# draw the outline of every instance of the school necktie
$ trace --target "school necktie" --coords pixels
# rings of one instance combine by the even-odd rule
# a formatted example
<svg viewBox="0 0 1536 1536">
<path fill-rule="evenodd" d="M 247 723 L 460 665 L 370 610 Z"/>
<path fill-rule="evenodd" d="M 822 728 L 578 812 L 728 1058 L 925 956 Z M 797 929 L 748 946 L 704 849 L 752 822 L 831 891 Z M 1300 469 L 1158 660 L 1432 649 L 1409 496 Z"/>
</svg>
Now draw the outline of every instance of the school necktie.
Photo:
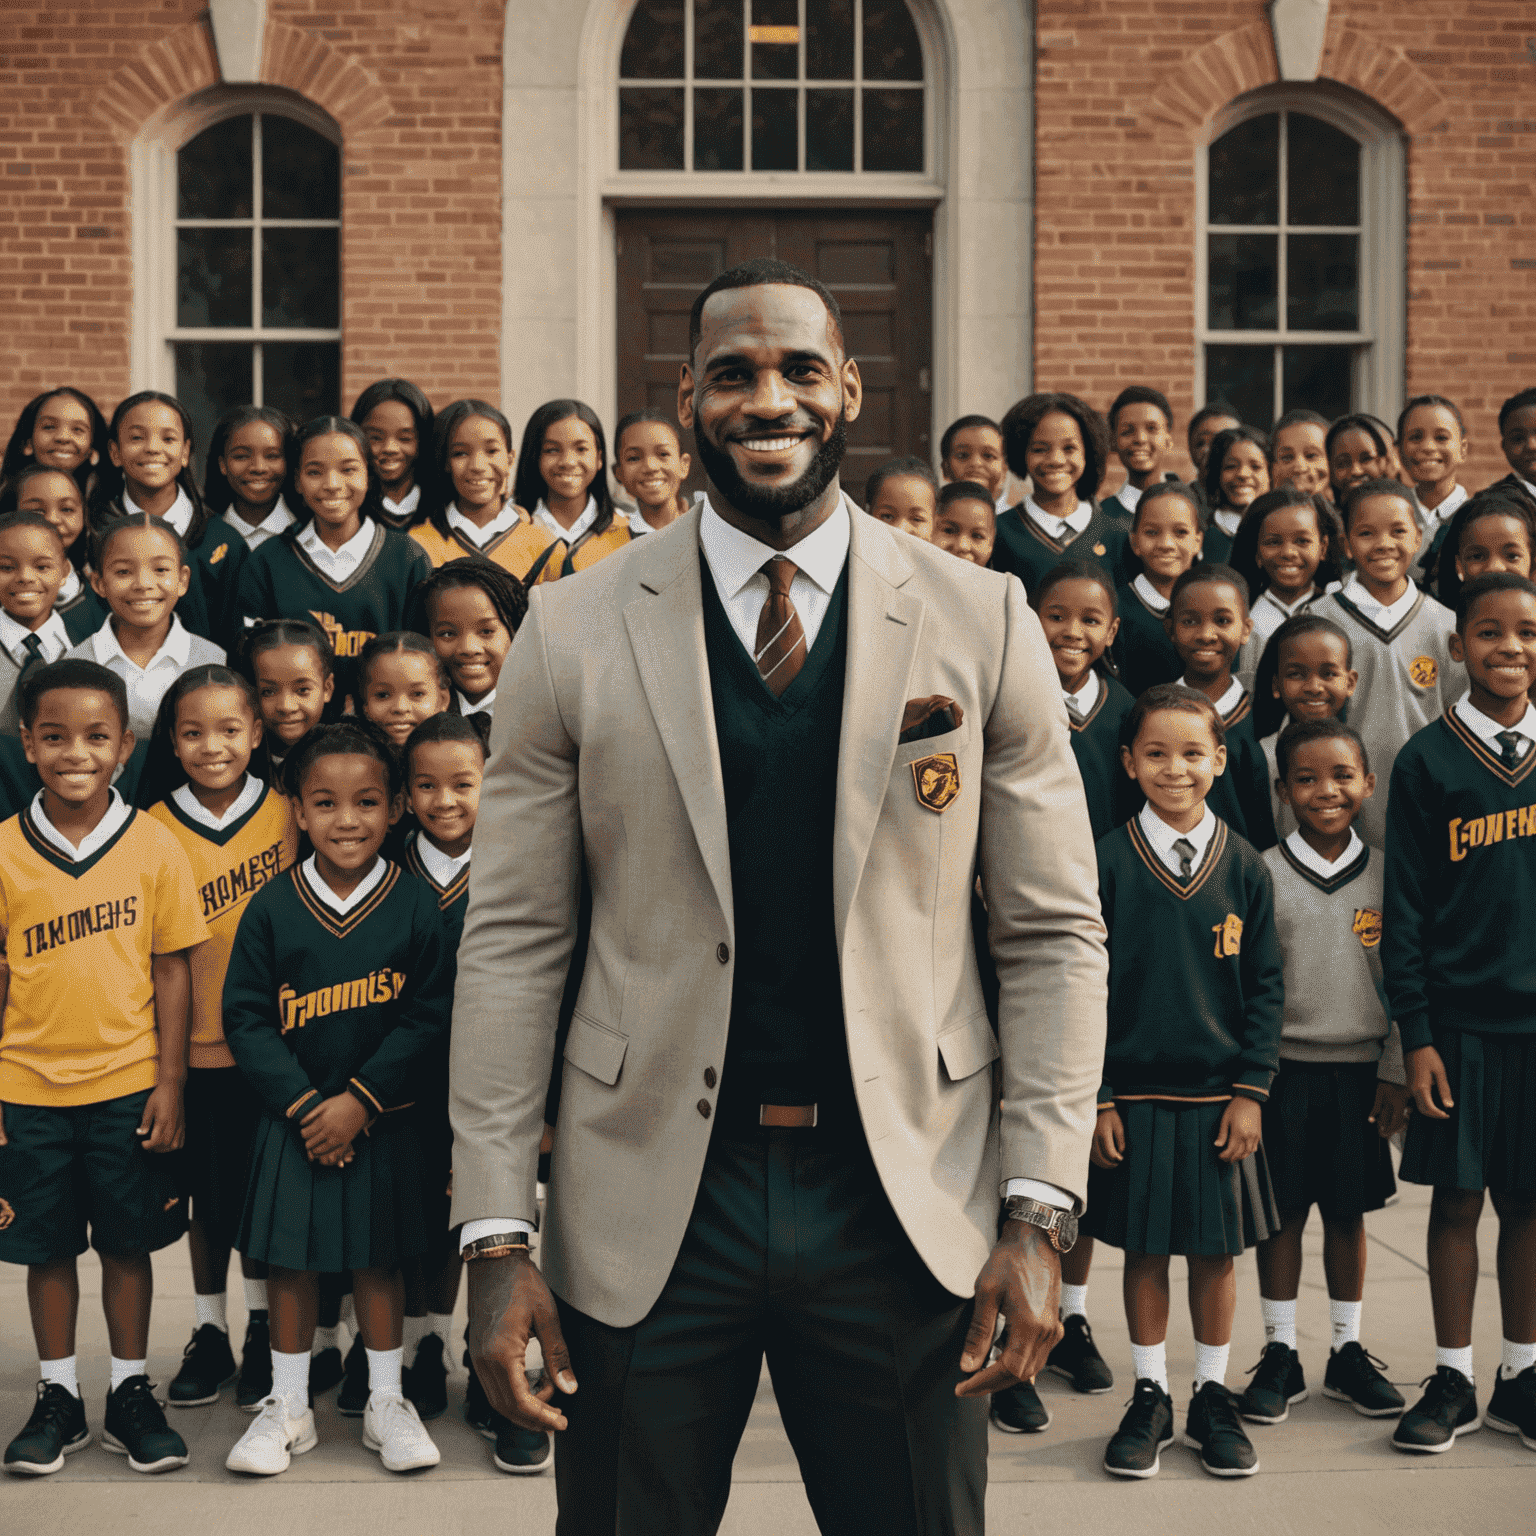
<svg viewBox="0 0 1536 1536">
<path fill-rule="evenodd" d="M 28 633 L 23 640 L 23 649 L 26 654 L 26 659 L 22 665 L 18 678 L 18 683 L 27 677 L 32 670 L 44 664 L 43 646 L 39 637 L 34 633 Z"/>
<path fill-rule="evenodd" d="M 807 655 L 806 639 L 799 615 L 790 597 L 790 586 L 798 568 L 784 556 L 775 556 L 761 568 L 769 583 L 769 592 L 760 614 L 754 649 L 754 659 L 766 686 L 776 698 L 781 697 L 801 670 Z"/>
<path fill-rule="evenodd" d="M 1188 840 L 1181 837 L 1172 843 L 1172 849 L 1179 858 L 1180 866 L 1179 874 L 1181 879 L 1188 879 L 1191 875 L 1196 852 L 1194 845 Z"/>
<path fill-rule="evenodd" d="M 1517 768 L 1521 760 L 1521 735 L 1514 731 L 1500 731 L 1495 738 L 1500 744 L 1502 765 L 1508 770 L 1512 771 Z"/>
</svg>

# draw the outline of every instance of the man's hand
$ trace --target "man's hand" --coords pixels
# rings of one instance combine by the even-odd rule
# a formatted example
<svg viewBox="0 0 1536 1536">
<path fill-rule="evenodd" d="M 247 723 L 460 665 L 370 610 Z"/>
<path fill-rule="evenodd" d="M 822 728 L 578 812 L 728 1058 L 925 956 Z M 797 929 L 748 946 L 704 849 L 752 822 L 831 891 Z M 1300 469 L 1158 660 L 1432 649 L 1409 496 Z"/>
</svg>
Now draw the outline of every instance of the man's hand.
<svg viewBox="0 0 1536 1536">
<path fill-rule="evenodd" d="M 974 1373 L 955 1387 L 957 1397 L 982 1396 L 1035 1377 L 1064 1331 L 1058 1315 L 1060 1294 L 1060 1257 L 1043 1230 L 1025 1222 L 1009 1221 L 977 1279 L 973 1314 L 960 1361 L 962 1371 Z M 1000 1313 L 1007 1320 L 999 1357 L 989 1367 L 986 1363 Z"/>
<path fill-rule="evenodd" d="M 367 1123 L 368 1115 L 366 1108 L 352 1093 L 344 1091 L 325 1100 L 301 1120 L 300 1129 L 307 1155 L 312 1160 L 334 1165 L 338 1154 L 345 1152 Z"/>
<path fill-rule="evenodd" d="M 169 1152 L 182 1147 L 184 1140 L 184 1126 L 182 1092 L 180 1083 L 167 1082 L 159 1085 L 152 1091 L 146 1103 L 137 1132 L 144 1150 L 157 1153 Z"/>
<path fill-rule="evenodd" d="M 524 1429 L 561 1432 L 568 1427 L 565 1415 L 550 1405 L 556 1388 L 569 1396 L 577 1390 L 553 1297 L 532 1259 L 518 1254 L 506 1258 L 478 1259 L 466 1265 L 469 1277 L 468 1347 L 475 1369 L 492 1407 Z M 538 1337 L 545 1362 L 545 1380 L 536 1392 L 528 1386 L 525 1370 L 529 1337 Z"/>
<path fill-rule="evenodd" d="M 1090 1152 L 1090 1160 L 1099 1167 L 1109 1169 L 1123 1162 L 1126 1143 L 1123 1122 L 1116 1108 L 1110 1106 L 1098 1112 L 1095 1130 Z"/>
<path fill-rule="evenodd" d="M 1449 1118 L 1449 1112 L 1454 1105 L 1443 1060 L 1435 1046 L 1429 1045 L 1404 1053 L 1408 1090 L 1412 1097 L 1414 1108 L 1428 1118 L 1443 1120 Z"/>
<path fill-rule="evenodd" d="M 1262 1123 L 1262 1113 L 1260 1105 L 1252 1099 L 1242 1095 L 1235 1095 L 1229 1102 L 1222 1116 L 1214 1143 L 1221 1161 L 1234 1164 L 1251 1155 L 1259 1146 Z"/>
<path fill-rule="evenodd" d="M 1377 1129 L 1379 1136 L 1383 1139 L 1388 1139 L 1398 1130 L 1405 1127 L 1412 1099 L 1407 1087 L 1382 1080 L 1377 1083 L 1375 1100 L 1368 1119 Z"/>
</svg>

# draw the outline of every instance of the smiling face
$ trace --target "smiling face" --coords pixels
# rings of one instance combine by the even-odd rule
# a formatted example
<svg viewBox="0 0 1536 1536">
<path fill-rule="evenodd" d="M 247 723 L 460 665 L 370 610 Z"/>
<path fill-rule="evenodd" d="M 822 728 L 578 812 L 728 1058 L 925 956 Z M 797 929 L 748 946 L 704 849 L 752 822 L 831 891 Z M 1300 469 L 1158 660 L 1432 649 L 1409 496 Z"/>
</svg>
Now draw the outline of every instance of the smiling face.
<svg viewBox="0 0 1536 1536">
<path fill-rule="evenodd" d="M 1198 515 L 1192 504 L 1183 496 L 1160 496 L 1150 499 L 1145 498 L 1138 504 L 1128 542 L 1132 551 L 1142 563 L 1149 580 L 1165 597 L 1176 579 L 1199 559 L 1204 544 Z"/>
<path fill-rule="evenodd" d="M 368 494 L 368 465 L 362 450 L 350 435 L 341 432 L 319 434 L 303 443 L 300 453 L 298 488 L 313 516 L 317 532 L 327 545 L 335 549 L 355 535 L 361 527 L 361 510 Z"/>
<path fill-rule="evenodd" d="M 677 506 L 680 489 L 691 469 L 691 457 L 682 451 L 676 431 L 666 423 L 641 421 L 626 428 L 617 446 L 614 477 L 641 508 L 663 513 Z"/>
<path fill-rule="evenodd" d="M 41 695 L 31 727 L 21 726 L 21 738 L 28 761 L 36 767 L 43 786 L 45 812 L 54 820 L 65 810 L 79 814 L 104 813 L 110 796 L 112 775 L 133 751 L 133 738 L 109 693 L 93 688 L 55 688 Z"/>
<path fill-rule="evenodd" d="M 249 521 L 258 520 L 269 512 L 277 500 L 287 469 L 280 432 L 268 422 L 254 421 L 234 429 L 227 439 L 218 465 L 233 490 L 237 511 Z"/>
<path fill-rule="evenodd" d="M 1525 522 L 1513 514 L 1489 513 L 1477 517 L 1463 527 L 1455 559 L 1457 574 L 1464 584 L 1482 575 L 1506 571 L 1529 577 L 1532 564 L 1530 532 Z"/>
<path fill-rule="evenodd" d="M 1241 424 L 1235 417 L 1224 415 L 1213 415 L 1203 419 L 1191 431 L 1189 442 L 1191 457 L 1197 473 L 1197 478 L 1203 476 L 1211 444 L 1221 432 L 1235 428 Z"/>
<path fill-rule="evenodd" d="M 1113 641 L 1120 625 L 1110 595 L 1100 583 L 1082 577 L 1057 581 L 1042 596 L 1038 615 L 1064 692 L 1075 694 L 1087 683 L 1089 671 Z"/>
<path fill-rule="evenodd" d="M 176 602 L 187 592 L 191 570 L 183 563 L 176 542 L 163 527 L 130 526 L 115 534 L 103 554 L 101 570 L 91 573 L 92 587 L 112 610 L 116 624 L 146 633 L 170 627 Z"/>
<path fill-rule="evenodd" d="M 1529 484 L 1536 483 L 1536 404 L 1513 410 L 1502 425 L 1500 438 L 1502 451 L 1515 474 Z"/>
<path fill-rule="evenodd" d="M 428 632 L 438 656 L 447 669 L 455 687 L 474 705 L 494 689 L 513 639 L 485 591 L 476 585 L 450 587 L 435 594 L 431 601 Z"/>
<path fill-rule="evenodd" d="M 117 434 L 108 444 L 110 458 L 122 471 L 129 491 L 136 503 L 144 505 L 158 493 L 168 492 L 189 461 L 191 449 L 179 412 L 162 402 L 146 401 L 128 411 L 119 424 Z"/>
<path fill-rule="evenodd" d="M 447 708 L 449 701 L 447 691 L 442 684 L 436 659 L 419 651 L 401 650 L 377 656 L 369 663 L 363 698 L 364 716 L 383 729 L 397 747 L 402 747 L 416 725 Z"/>
<path fill-rule="evenodd" d="M 995 546 L 996 530 L 995 504 L 968 497 L 944 503 L 937 512 L 931 540 L 936 546 L 953 555 L 984 567 L 989 563 Z"/>
<path fill-rule="evenodd" d="M 92 419 L 85 406 L 71 395 L 61 394 L 48 397 L 40 405 L 27 449 L 38 464 L 72 475 L 85 462 L 96 463 L 98 456 L 92 445 Z"/>
<path fill-rule="evenodd" d="M 1221 503 L 1241 513 L 1258 497 L 1269 490 L 1268 462 L 1258 445 L 1244 440 L 1237 440 L 1229 446 L 1223 458 L 1219 480 Z"/>
<path fill-rule="evenodd" d="M 28 630 L 37 630 L 49 616 L 69 567 L 60 538 L 50 529 L 21 525 L 0 532 L 0 609 Z"/>
<path fill-rule="evenodd" d="M 949 452 L 942 465 L 944 476 L 948 482 L 970 481 L 985 486 L 990 492 L 995 502 L 1006 484 L 1007 470 L 1004 444 L 1001 432 L 994 427 L 977 425 L 957 430 L 952 438 Z"/>
<path fill-rule="evenodd" d="M 1335 438 L 1329 461 L 1329 470 L 1336 503 L 1342 504 L 1350 490 L 1369 479 L 1383 477 L 1390 473 L 1389 456 L 1378 446 L 1370 433 L 1361 428 L 1351 426 Z"/>
<path fill-rule="evenodd" d="M 1257 560 L 1268 579 L 1268 586 L 1283 600 L 1290 602 L 1309 591 L 1319 565 L 1327 550 L 1319 527 L 1317 511 L 1311 505 L 1277 509 L 1264 516 L 1257 538 Z"/>
<path fill-rule="evenodd" d="M 333 889 L 343 885 L 349 890 L 370 871 L 391 824 L 399 817 L 400 805 L 390 797 L 384 765 L 375 757 L 358 753 L 329 753 L 312 762 L 293 802 L 297 825 L 310 836 L 320 874 Z"/>
<path fill-rule="evenodd" d="M 1164 458 L 1173 444 L 1169 424 L 1160 408 L 1153 403 L 1135 402 L 1122 406 L 1117 413 L 1113 427 L 1115 451 L 1133 484 L 1143 486 L 1158 476 Z"/>
<path fill-rule="evenodd" d="M 477 816 L 484 770 L 484 754 L 477 744 L 461 741 L 423 742 L 412 751 L 407 779 L 407 801 L 429 840 L 449 857 L 459 857 L 468 848 Z"/>
<path fill-rule="evenodd" d="M 194 788 L 216 793 L 232 789 L 241 782 L 262 732 L 261 723 L 253 716 L 244 690 L 234 686 L 212 685 L 196 689 L 178 701 L 172 747 Z"/>
<path fill-rule="evenodd" d="M 1081 430 L 1076 420 L 1065 412 L 1051 411 L 1042 418 L 1031 435 L 1025 450 L 1026 470 L 1035 488 L 1035 501 L 1044 508 L 1068 505 L 1075 506 L 1078 497 L 1077 486 L 1086 469 L 1086 451 Z"/>
<path fill-rule="evenodd" d="M 16 510 L 36 513 L 42 516 L 57 530 L 65 548 L 70 548 L 80 536 L 85 524 L 85 512 L 83 496 L 72 477 L 60 471 L 30 475 L 21 487 Z"/>
<path fill-rule="evenodd" d="M 1470 703 L 1485 714 L 1511 724 L 1523 717 L 1529 690 L 1536 682 L 1536 596 L 1519 590 L 1492 592 L 1477 600 L 1462 626 L 1449 637 L 1452 658 L 1465 664 L 1471 689 Z"/>
<path fill-rule="evenodd" d="M 386 491 L 396 500 L 411 488 L 419 449 L 419 436 L 415 416 L 406 404 L 390 399 L 377 405 L 360 424 L 368 442 L 370 452 Z"/>
<path fill-rule="evenodd" d="M 1412 508 L 1405 497 L 1396 495 L 1372 495 L 1362 499 L 1349 515 L 1346 540 L 1359 577 L 1369 594 L 1379 602 L 1389 604 L 1403 595 L 1407 585 L 1407 573 L 1419 549 L 1422 535 Z"/>
<path fill-rule="evenodd" d="M 1169 611 L 1166 621 L 1174 648 L 1184 663 L 1185 675 L 1195 687 L 1209 688 L 1219 684 L 1224 688 L 1230 680 L 1230 666 L 1253 627 L 1243 595 L 1228 581 L 1197 580 L 1182 590 Z"/>
<path fill-rule="evenodd" d="M 1358 681 L 1358 673 L 1351 669 L 1348 643 L 1343 637 L 1325 632 L 1311 632 L 1287 639 L 1280 647 L 1273 694 L 1282 703 L 1291 719 L 1299 721 L 1337 717 L 1353 694 Z"/>
<path fill-rule="evenodd" d="M 556 422 L 545 429 L 540 449 L 539 470 L 547 489 L 549 509 L 554 512 L 573 512 L 578 515 L 585 508 L 591 485 L 603 468 L 603 460 L 592 428 L 578 416 L 572 416 Z"/>
<path fill-rule="evenodd" d="M 324 671 L 320 655 L 311 645 L 280 645 L 255 653 L 253 664 L 263 723 L 276 740 L 278 752 L 282 755 L 319 722 L 334 692 L 334 678 Z"/>
<path fill-rule="evenodd" d="M 1152 710 L 1144 719 L 1131 746 L 1121 748 L 1122 767 L 1135 780 L 1154 809 L 1166 821 L 1185 830 L 1197 824 L 1214 779 L 1224 772 L 1228 755 L 1225 746 L 1218 746 L 1206 715 L 1189 710 Z"/>
<path fill-rule="evenodd" d="M 1297 422 L 1276 430 L 1272 444 L 1274 489 L 1289 485 L 1310 496 L 1326 490 L 1329 484 L 1325 426 L 1310 422 Z"/>
<path fill-rule="evenodd" d="M 932 485 L 919 475 L 889 475 L 882 481 L 868 510 L 871 515 L 888 526 L 926 541 L 931 538 L 936 512 L 936 498 Z"/>
<path fill-rule="evenodd" d="M 487 519 L 499 513 L 504 503 L 514 456 L 498 425 L 486 417 L 470 416 L 460 421 L 454 429 L 447 445 L 447 467 L 453 485 L 455 501 L 459 511 L 472 519 L 483 514 Z"/>
<path fill-rule="evenodd" d="M 1438 405 L 1420 405 L 1411 409 L 1404 420 L 1399 447 L 1401 462 L 1417 486 L 1450 488 L 1466 458 L 1468 445 L 1464 430 L 1453 411 Z"/>
<path fill-rule="evenodd" d="M 1365 800 L 1375 791 L 1375 774 L 1366 772 L 1358 745 L 1347 736 L 1300 743 L 1289 754 L 1287 776 L 1277 782 L 1280 799 L 1292 808 L 1301 827 L 1325 843 L 1345 842 Z"/>
</svg>

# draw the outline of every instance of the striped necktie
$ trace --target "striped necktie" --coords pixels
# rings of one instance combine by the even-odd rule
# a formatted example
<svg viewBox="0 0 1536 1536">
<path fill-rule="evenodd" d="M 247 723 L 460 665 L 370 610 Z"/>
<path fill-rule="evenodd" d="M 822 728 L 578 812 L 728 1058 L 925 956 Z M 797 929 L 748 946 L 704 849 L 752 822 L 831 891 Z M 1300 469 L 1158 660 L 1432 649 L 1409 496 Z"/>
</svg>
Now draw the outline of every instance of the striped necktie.
<svg viewBox="0 0 1536 1536">
<path fill-rule="evenodd" d="M 790 597 L 790 586 L 798 568 L 784 556 L 775 556 L 761 568 L 769 581 L 769 592 L 761 610 L 754 649 L 754 658 L 765 685 L 776 698 L 782 697 L 803 666 L 807 653 L 806 639 L 799 615 Z"/>
</svg>

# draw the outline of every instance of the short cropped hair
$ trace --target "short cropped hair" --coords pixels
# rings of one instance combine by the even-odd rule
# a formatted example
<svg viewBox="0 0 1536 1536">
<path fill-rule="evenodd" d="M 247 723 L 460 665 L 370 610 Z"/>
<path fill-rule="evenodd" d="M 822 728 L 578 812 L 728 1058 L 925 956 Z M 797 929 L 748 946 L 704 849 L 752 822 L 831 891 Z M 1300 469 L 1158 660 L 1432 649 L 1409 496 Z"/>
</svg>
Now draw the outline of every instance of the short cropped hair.
<svg viewBox="0 0 1536 1536">
<path fill-rule="evenodd" d="M 1370 773 L 1369 755 L 1364 740 L 1356 729 L 1340 720 L 1331 718 L 1291 722 L 1279 733 L 1275 748 L 1278 777 L 1283 780 L 1288 778 L 1291 764 L 1296 749 L 1314 741 L 1333 740 L 1346 740 L 1352 743 L 1359 756 L 1363 771 Z"/>
<path fill-rule="evenodd" d="M 1374 496 L 1389 497 L 1404 501 L 1412 511 L 1414 507 L 1413 491 L 1399 481 L 1385 477 L 1376 477 L 1362 482 L 1349 492 L 1342 510 L 1342 523 L 1344 531 L 1348 533 L 1355 511 L 1364 500 Z"/>
<path fill-rule="evenodd" d="M 1176 579 L 1171 590 L 1168 614 L 1172 613 L 1184 591 L 1193 586 L 1204 584 L 1228 584 L 1239 594 L 1246 614 L 1249 601 L 1247 583 L 1239 572 L 1227 564 L 1200 561 L 1194 564 Z"/>
<path fill-rule="evenodd" d="M 838 302 L 828 287 L 815 277 L 790 263 L 774 258 L 753 259 L 720 273 L 697 296 L 690 311 L 689 332 L 689 362 L 695 360 L 702 331 L 702 312 L 709 298 L 722 291 L 758 286 L 783 285 L 805 288 L 815 293 L 825 305 L 839 349 L 843 347 L 842 317 Z"/>
<path fill-rule="evenodd" d="M 1485 574 L 1466 584 L 1459 592 L 1455 613 L 1457 634 L 1464 634 L 1476 604 L 1484 598 L 1504 592 L 1521 592 L 1536 598 L 1536 583 L 1515 573 L 1506 571 Z"/>
<path fill-rule="evenodd" d="M 1536 406 L 1536 386 L 1521 390 L 1504 401 L 1498 415 L 1498 429 L 1502 435 L 1509 417 L 1518 411 Z"/>
<path fill-rule="evenodd" d="M 1119 393 L 1109 408 L 1107 419 L 1111 432 L 1116 431 L 1118 413 L 1128 405 L 1140 403 L 1152 405 L 1161 412 L 1168 430 L 1172 433 L 1173 425 L 1172 409 L 1165 394 L 1151 385 L 1129 385 Z"/>
<path fill-rule="evenodd" d="M 963 480 L 951 482 L 943 486 L 938 495 L 938 507 L 941 511 L 949 506 L 962 501 L 976 501 L 985 503 L 995 525 L 996 513 L 996 506 L 990 491 L 984 486 L 976 482 Z"/>
<path fill-rule="evenodd" d="M 20 685 L 19 716 L 22 724 L 30 730 L 36 720 L 42 696 L 51 691 L 70 690 L 103 692 L 111 698 L 125 732 L 128 727 L 128 703 L 126 687 L 122 678 L 98 663 L 81 658 L 66 657 L 30 671 Z"/>
<path fill-rule="evenodd" d="M 1132 748 L 1143 726 L 1152 713 L 1167 711 L 1186 713 L 1203 716 L 1210 728 L 1217 746 L 1225 746 L 1224 726 L 1219 713 L 1207 696 L 1178 682 L 1152 686 L 1139 696 L 1128 715 L 1122 729 L 1121 742 Z"/>
</svg>

